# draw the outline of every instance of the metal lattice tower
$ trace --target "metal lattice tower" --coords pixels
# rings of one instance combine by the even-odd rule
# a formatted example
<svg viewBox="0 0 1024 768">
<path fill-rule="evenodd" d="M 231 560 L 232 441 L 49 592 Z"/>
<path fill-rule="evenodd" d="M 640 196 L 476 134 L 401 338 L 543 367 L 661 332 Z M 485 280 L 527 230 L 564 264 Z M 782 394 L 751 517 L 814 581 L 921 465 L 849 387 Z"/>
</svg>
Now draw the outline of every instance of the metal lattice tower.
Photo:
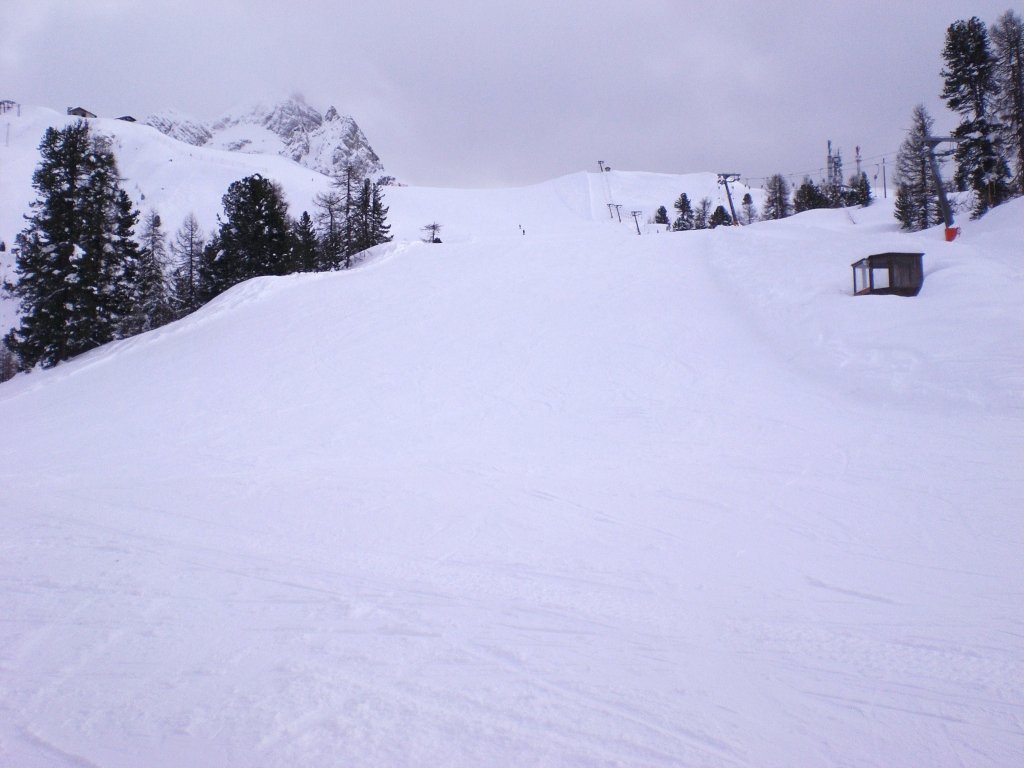
<svg viewBox="0 0 1024 768">
<path fill-rule="evenodd" d="M 843 175 L 841 154 L 838 149 L 833 155 L 832 141 L 828 139 L 827 175 L 826 182 L 828 187 L 835 189 L 841 188 L 843 184 Z"/>
</svg>

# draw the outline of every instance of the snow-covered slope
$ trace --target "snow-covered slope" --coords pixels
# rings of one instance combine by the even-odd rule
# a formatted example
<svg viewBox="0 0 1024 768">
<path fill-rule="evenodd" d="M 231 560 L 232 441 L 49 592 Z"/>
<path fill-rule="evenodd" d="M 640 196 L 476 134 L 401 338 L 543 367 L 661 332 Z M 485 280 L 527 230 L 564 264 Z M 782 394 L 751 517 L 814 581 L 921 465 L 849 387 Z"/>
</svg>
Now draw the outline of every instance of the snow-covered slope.
<svg viewBox="0 0 1024 768">
<path fill-rule="evenodd" d="M 163 112 L 146 118 L 145 122 L 172 137 L 195 145 L 248 153 L 281 155 L 315 171 L 331 176 L 339 176 L 349 164 L 362 176 L 377 176 L 384 170 L 381 161 L 352 117 L 340 115 L 332 105 L 323 115 L 300 96 L 295 95 L 274 103 L 258 105 L 237 110 L 207 124 L 172 111 Z"/>
<path fill-rule="evenodd" d="M 314 197 L 331 188 L 332 177 L 280 156 L 280 135 L 253 122 L 262 115 L 276 131 L 298 123 L 299 105 L 293 110 L 259 109 L 225 120 L 217 135 L 226 148 L 215 148 L 207 137 L 207 146 L 195 146 L 189 137 L 203 128 L 178 115 L 157 130 L 150 126 L 103 118 L 89 120 L 93 131 L 111 138 L 126 191 L 140 209 L 160 212 L 166 232 L 172 235 L 188 214 L 193 214 L 208 235 L 215 230 L 223 196 L 232 182 L 257 172 L 281 184 L 293 215 L 315 211 Z M 640 225 L 645 232 L 658 230 L 647 223 L 659 205 L 669 206 L 684 191 L 695 201 L 706 196 L 723 205 L 726 199 L 713 174 L 672 175 L 617 173 L 578 174 L 528 188 L 483 190 L 429 189 L 390 187 L 384 193 L 391 209 L 392 233 L 399 239 L 418 240 L 421 227 L 435 221 L 443 224 L 442 238 L 448 242 L 520 232 L 520 225 L 532 233 L 565 231 L 597 221 L 611 223 L 609 202 L 620 204 L 622 222 L 633 228 L 632 210 L 641 210 Z M 61 127 L 76 119 L 45 108 L 26 106 L 0 116 L 0 128 L 7 138 L 0 148 L 0 239 L 9 246 L 0 256 L 0 276 L 13 279 L 11 247 L 33 200 L 32 175 L 39 162 L 38 146 L 47 127 Z M 336 141 L 317 141 L 317 130 L 305 132 L 311 152 L 319 157 L 334 156 Z M 14 304 L 0 296 L 0 335 L 17 322 Z M 230 151 L 230 136 L 251 146 L 262 141 L 260 153 Z M 343 128 L 346 119 L 328 115 L 321 128 L 325 131 Z"/>
<path fill-rule="evenodd" d="M 1020 261 L 1021 201 L 1002 207 L 947 245 L 938 230 L 901 236 L 887 208 L 821 212 L 739 229 L 670 234 L 608 219 L 607 201 L 648 212 L 687 191 L 691 198 L 717 194 L 713 178 L 615 173 L 581 174 L 514 191 L 387 190 L 396 239 L 351 272 L 258 279 L 238 286 L 186 320 L 0 385 L 0 763 L 21 766 L 729 766 L 1010 766 L 1024 753 L 1024 574 L 1020 554 L 1024 536 L 1024 276 Z M 183 146 L 155 132 L 98 123 L 116 135 L 129 188 L 175 213 L 221 195 L 245 156 Z M 850 262 L 886 250 L 924 251 L 926 281 L 918 298 L 850 297 Z M 294 206 L 325 182 L 283 159 L 261 158 L 283 181 Z M 442 222 L 442 246 L 416 243 L 421 225 Z"/>
</svg>

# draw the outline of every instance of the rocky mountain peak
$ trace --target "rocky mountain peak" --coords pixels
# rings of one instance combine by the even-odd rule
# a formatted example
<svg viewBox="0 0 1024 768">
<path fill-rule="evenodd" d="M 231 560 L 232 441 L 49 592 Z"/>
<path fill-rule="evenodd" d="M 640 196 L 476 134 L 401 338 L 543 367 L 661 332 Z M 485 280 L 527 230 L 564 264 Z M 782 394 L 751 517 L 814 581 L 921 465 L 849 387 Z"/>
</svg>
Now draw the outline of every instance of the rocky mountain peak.
<svg viewBox="0 0 1024 768">
<path fill-rule="evenodd" d="M 340 114 L 333 105 L 323 115 L 298 93 L 271 104 L 261 104 L 226 115 L 210 123 L 202 123 L 173 112 L 166 112 L 148 117 L 145 122 L 169 136 L 197 146 L 212 145 L 235 151 L 259 152 L 274 151 L 318 172 L 333 176 L 339 175 L 346 166 L 354 166 L 364 176 L 378 176 L 384 171 L 383 164 L 352 117 Z M 240 139 L 248 126 L 269 131 L 273 136 L 261 141 Z M 274 136 L 280 143 L 275 145 Z"/>
<path fill-rule="evenodd" d="M 160 113 L 151 115 L 145 119 L 144 123 L 177 140 L 197 146 L 202 146 L 211 140 L 213 135 L 209 127 L 203 123 L 174 110 L 166 110 Z"/>
</svg>

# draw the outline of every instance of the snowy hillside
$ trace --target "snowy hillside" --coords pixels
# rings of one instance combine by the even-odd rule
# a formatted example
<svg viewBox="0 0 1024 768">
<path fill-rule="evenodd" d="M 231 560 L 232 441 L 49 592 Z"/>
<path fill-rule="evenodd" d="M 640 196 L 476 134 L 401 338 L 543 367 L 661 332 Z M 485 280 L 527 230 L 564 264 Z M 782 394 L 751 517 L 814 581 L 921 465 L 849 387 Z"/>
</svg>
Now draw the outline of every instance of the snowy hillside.
<svg viewBox="0 0 1024 768">
<path fill-rule="evenodd" d="M 1024 200 L 1000 207 L 948 245 L 938 230 L 900 235 L 885 204 L 718 231 L 664 233 L 642 222 L 680 194 L 718 197 L 715 177 L 616 172 L 572 175 L 528 188 L 480 191 L 388 188 L 395 239 L 351 272 L 258 279 L 241 284 L 183 321 L 0 384 L 0 764 L 20 766 L 638 766 L 1011 766 L 1024 754 L 1024 567 L 1024 273 L 1019 252 Z M 173 220 L 218 198 L 252 158 L 181 144 L 146 127 L 97 122 L 115 136 L 127 186 Z M 924 252 L 925 286 L 917 298 L 850 297 L 851 261 L 888 250 Z M 327 180 L 282 158 L 259 158 L 295 204 L 304 205 Z M 608 201 L 641 211 L 643 234 L 608 217 Z M 418 243 L 421 225 L 442 222 L 442 246 Z M 5 234 L 14 186 L 3 180 Z"/>
<path fill-rule="evenodd" d="M 418 240 L 423 226 L 436 220 L 443 225 L 442 236 L 445 241 L 518 233 L 520 225 L 536 232 L 566 231 L 582 223 L 610 221 L 608 202 L 621 204 L 623 226 L 634 227 L 628 211 L 641 209 L 640 223 L 645 231 L 654 231 L 646 223 L 661 204 L 669 207 L 682 191 L 695 201 L 706 196 L 724 205 L 724 192 L 717 184 L 715 174 L 578 174 L 531 188 L 480 190 L 429 189 L 389 187 L 385 192 L 396 239 Z M 92 131 L 110 137 L 123 180 L 121 184 L 141 211 L 156 210 L 161 216 L 166 231 L 171 235 L 190 212 L 208 234 L 214 232 L 228 185 L 255 172 L 277 181 L 283 188 L 293 216 L 315 211 L 315 194 L 331 189 L 331 177 L 276 155 L 280 137 L 239 117 L 226 119 L 217 136 L 244 136 L 250 145 L 263 135 L 263 153 L 240 152 L 189 143 L 188 135 L 168 136 L 147 125 L 102 118 L 89 120 Z M 39 162 L 38 146 L 46 129 L 78 120 L 48 109 L 24 106 L 17 112 L 4 113 L 0 125 L 8 137 L 0 152 L 4 171 L 0 176 L 0 241 L 7 242 L 8 250 L 0 254 L 0 277 L 13 278 L 11 248 L 35 197 L 31 178 Z M 0 334 L 16 323 L 16 307 L 0 295 Z M 172 126 L 186 133 L 199 129 L 177 114 Z M 285 118 L 279 115 L 273 125 L 279 129 Z M 159 130 L 174 134 L 169 122 Z M 267 110 L 256 110 L 247 116 L 264 114 Z M 322 142 L 320 151 L 334 145 Z M 740 197 L 746 188 L 734 187 Z"/>
</svg>

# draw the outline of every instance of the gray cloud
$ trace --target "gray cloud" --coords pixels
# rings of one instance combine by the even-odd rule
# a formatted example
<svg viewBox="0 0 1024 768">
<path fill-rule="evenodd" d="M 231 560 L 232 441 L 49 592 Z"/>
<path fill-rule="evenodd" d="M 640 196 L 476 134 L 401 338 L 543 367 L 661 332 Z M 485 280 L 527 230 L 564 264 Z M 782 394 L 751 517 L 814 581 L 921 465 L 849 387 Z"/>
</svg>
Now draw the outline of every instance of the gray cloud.
<svg viewBox="0 0 1024 768">
<path fill-rule="evenodd" d="M 391 172 L 412 183 L 463 186 L 530 183 L 607 162 L 616 168 L 672 172 L 730 170 L 755 178 L 779 171 L 796 174 L 822 167 L 827 138 L 842 150 L 851 170 L 855 144 L 870 158 L 896 150 L 915 103 L 926 103 L 942 128 L 954 122 L 939 100 L 942 45 L 947 24 L 972 13 L 991 24 L 1006 8 L 1005 2 L 975 2 L 969 13 L 953 0 L 843 4 L 838 7 L 817 2 L 701 4 L 650 1 L 477 2 L 442 0 L 428 5 L 388 0 L 286 4 L 256 1 L 8 0 L 0 10 L 0 52 L 7 98 L 55 108 L 81 104 L 101 114 L 145 114 L 171 107 L 207 119 L 245 102 L 298 91 L 320 109 L 332 104 L 355 117 Z"/>
</svg>

